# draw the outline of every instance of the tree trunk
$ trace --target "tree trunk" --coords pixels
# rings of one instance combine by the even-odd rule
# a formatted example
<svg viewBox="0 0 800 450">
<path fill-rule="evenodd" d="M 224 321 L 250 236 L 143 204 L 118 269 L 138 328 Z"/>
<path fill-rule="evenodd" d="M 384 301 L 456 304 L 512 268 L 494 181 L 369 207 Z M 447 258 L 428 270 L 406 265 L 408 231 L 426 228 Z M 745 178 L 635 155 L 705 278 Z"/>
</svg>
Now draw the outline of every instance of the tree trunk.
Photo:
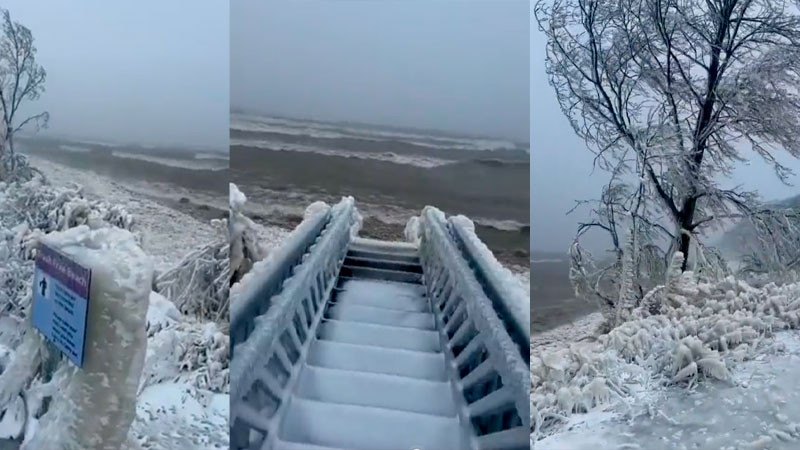
<svg viewBox="0 0 800 450">
<path fill-rule="evenodd" d="M 688 266 L 690 245 L 691 243 L 691 235 L 687 232 L 691 230 L 694 217 L 696 211 L 697 201 L 695 197 L 691 196 L 684 204 L 681 209 L 680 222 L 680 234 L 678 251 L 682 253 L 684 257 L 681 267 L 681 271 L 686 271 Z"/>
<path fill-rule="evenodd" d="M 8 156 L 9 160 L 9 173 L 12 178 L 15 171 L 15 157 L 13 143 L 13 133 L 10 127 L 7 131 L 7 140 L 9 148 Z"/>
</svg>

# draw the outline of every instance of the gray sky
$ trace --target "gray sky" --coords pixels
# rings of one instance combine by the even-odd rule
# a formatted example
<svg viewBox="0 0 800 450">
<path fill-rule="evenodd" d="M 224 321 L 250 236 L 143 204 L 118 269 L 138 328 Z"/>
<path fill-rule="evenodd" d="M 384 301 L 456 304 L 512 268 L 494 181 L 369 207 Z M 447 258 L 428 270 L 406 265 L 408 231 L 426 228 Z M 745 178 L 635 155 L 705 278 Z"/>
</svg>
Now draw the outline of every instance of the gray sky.
<svg viewBox="0 0 800 450">
<path fill-rule="evenodd" d="M 12 18 L 31 29 L 38 49 L 38 60 L 48 73 L 45 93 L 30 111 L 48 110 L 51 115 L 49 132 L 97 139 L 148 144 L 170 143 L 226 149 L 228 137 L 228 1 L 202 0 L 190 2 L 166 2 L 158 0 L 141 0 L 133 2 L 111 2 L 98 0 L 33 2 L 29 0 L 9 0 L 1 5 L 10 11 Z"/>
<path fill-rule="evenodd" d="M 529 47 L 529 3 L 525 1 L 441 1 L 419 0 L 278 2 L 258 0 L 238 0 L 231 3 L 231 106 L 291 116 L 439 129 L 505 137 L 527 142 L 529 129 Z"/>
<path fill-rule="evenodd" d="M 592 174 L 592 155 L 582 140 L 575 135 L 568 121 L 560 110 L 553 88 L 549 85 L 544 66 L 546 39 L 532 18 L 531 37 L 531 152 L 531 219 L 532 227 L 531 246 L 534 250 L 566 252 L 575 234 L 578 222 L 588 217 L 586 212 L 576 212 L 567 216 L 566 212 L 573 207 L 575 199 L 598 199 L 603 185 L 608 179 L 606 173 L 599 170 Z M 747 156 L 755 159 L 747 165 L 742 165 L 724 185 L 732 187 L 741 184 L 746 189 L 757 189 L 765 199 L 772 200 L 786 198 L 800 193 L 800 161 L 783 157 L 778 159 L 793 169 L 796 174 L 792 182 L 794 186 L 786 186 L 776 179 L 773 171 L 754 154 L 747 152 Z"/>
</svg>

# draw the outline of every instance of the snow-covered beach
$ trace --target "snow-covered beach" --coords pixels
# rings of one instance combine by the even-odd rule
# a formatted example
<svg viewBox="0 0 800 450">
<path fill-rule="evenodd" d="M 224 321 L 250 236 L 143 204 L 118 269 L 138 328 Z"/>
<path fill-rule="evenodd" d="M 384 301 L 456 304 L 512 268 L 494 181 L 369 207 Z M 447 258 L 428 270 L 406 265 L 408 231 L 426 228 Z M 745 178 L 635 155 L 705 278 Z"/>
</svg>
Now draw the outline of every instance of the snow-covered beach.
<svg viewBox="0 0 800 450">
<path fill-rule="evenodd" d="M 227 363 L 228 341 L 223 325 L 180 312 L 174 303 L 154 291 L 150 296 L 147 318 L 147 351 L 136 407 L 136 417 L 132 425 L 125 448 L 132 449 L 169 449 L 173 448 L 212 449 L 228 448 L 228 420 L 229 412 Z M 90 202 L 101 202 L 123 208 L 133 219 L 132 230 L 139 238 L 141 248 L 152 261 L 157 274 L 177 265 L 192 249 L 207 243 L 227 239 L 207 223 L 152 199 L 137 190 L 137 185 L 64 165 L 39 157 L 31 157 L 29 162 L 46 176 L 50 184 L 39 189 L 70 190 L 80 185 L 83 198 Z M 38 419 L 30 415 L 26 418 L 18 403 L 12 403 L 0 421 L 0 448 L 16 449 L 23 438 L 27 439 L 35 432 Z M 14 357 L 20 334 L 27 327 L 21 317 L 5 316 L 0 319 L 0 369 L 7 366 Z M 265 230 L 265 242 L 275 242 L 280 234 Z M 8 200 L 0 194 L 0 210 L 10 205 L 1 203 Z M 14 186 L 6 186 L 3 192 L 8 193 Z"/>
<path fill-rule="evenodd" d="M 728 312 L 708 285 L 695 292 L 697 305 L 683 317 L 676 311 L 671 320 L 649 330 L 628 324 L 603 336 L 600 329 L 604 320 L 601 313 L 593 313 L 581 319 L 532 336 L 532 401 L 535 431 L 532 437 L 532 447 L 538 450 L 585 450 L 597 448 L 634 449 L 794 449 L 800 438 L 800 413 L 795 378 L 800 366 L 800 333 L 796 326 L 795 309 L 800 302 L 800 284 L 768 285 L 760 289 L 729 281 L 719 290 L 727 300 L 738 298 Z M 681 373 L 680 346 L 667 337 L 675 333 L 694 353 L 693 335 L 711 343 L 712 350 L 697 350 L 703 353 L 694 370 Z M 716 326 L 699 326 L 695 319 L 703 308 Z M 712 369 L 711 360 L 717 357 L 722 365 Z"/>
<path fill-rule="evenodd" d="M 150 296 L 147 318 L 147 351 L 136 407 L 136 417 L 131 427 L 126 449 L 151 449 L 186 448 L 202 450 L 228 448 L 229 406 L 227 360 L 227 332 L 217 324 L 185 313 L 163 295 L 153 292 Z M 50 184 L 40 189 L 75 190 L 80 187 L 80 196 L 89 202 L 98 202 L 119 207 L 132 217 L 132 230 L 138 237 L 139 245 L 152 261 L 157 274 L 170 270 L 195 248 L 221 239 L 219 232 L 211 223 L 170 207 L 170 202 L 161 201 L 141 191 L 141 185 L 68 166 L 46 158 L 31 156 L 29 162 L 44 174 Z M 36 432 L 37 418 L 25 414 L 18 403 L 13 405 L 0 421 L 0 449 L 17 449 L 22 439 Z M 0 372 L 15 356 L 16 343 L 26 326 L 21 318 L 5 317 L 0 320 Z M 283 242 L 292 230 L 265 226 L 254 223 L 255 240 L 266 255 Z M 530 271 L 524 267 L 509 267 L 528 296 Z M 173 195 L 167 190 L 162 196 Z"/>
</svg>

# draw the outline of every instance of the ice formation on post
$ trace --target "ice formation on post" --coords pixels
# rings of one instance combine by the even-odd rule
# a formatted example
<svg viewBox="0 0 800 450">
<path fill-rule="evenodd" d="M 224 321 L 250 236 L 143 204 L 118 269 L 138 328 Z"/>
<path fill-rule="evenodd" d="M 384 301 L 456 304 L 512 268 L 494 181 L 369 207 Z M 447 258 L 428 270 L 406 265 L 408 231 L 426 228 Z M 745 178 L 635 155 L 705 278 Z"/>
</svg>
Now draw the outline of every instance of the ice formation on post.
<svg viewBox="0 0 800 450">
<path fill-rule="evenodd" d="M 315 202 L 306 209 L 303 221 L 284 239 L 284 243 L 278 248 L 256 261 L 245 270 L 241 271 L 242 275 L 238 278 L 234 278 L 230 291 L 231 318 L 236 317 L 243 308 L 243 299 L 252 298 L 259 287 L 257 280 L 263 279 L 268 272 L 276 270 L 276 266 L 285 260 L 292 251 L 296 248 L 318 221 L 323 220 L 329 213 L 331 208 L 323 202 Z M 231 267 L 242 266 L 237 261 L 244 258 L 244 253 L 232 245 L 231 254 Z M 236 222 L 232 222 L 232 227 L 241 220 L 251 221 L 246 216 L 240 214 L 236 216 Z M 234 196 L 232 192 L 231 208 L 234 207 Z M 235 207 L 240 208 L 244 203 L 237 203 Z M 243 202 L 243 195 L 235 197 Z M 237 234 L 232 234 L 232 239 L 236 238 Z M 234 220 L 234 213 L 232 208 L 232 220 Z M 231 184 L 233 190 L 235 185 Z M 247 247 L 242 245 L 242 249 Z"/>
<path fill-rule="evenodd" d="M 484 266 L 489 268 L 493 277 L 499 281 L 498 285 L 502 299 L 509 299 L 507 306 L 516 321 L 528 327 L 528 334 L 530 334 L 530 297 L 510 270 L 502 265 L 482 240 L 476 235 L 474 223 L 467 217 L 459 215 L 448 218 L 452 224 L 457 224 L 464 228 L 473 248 L 478 250 L 477 256 L 482 262 Z"/>
<path fill-rule="evenodd" d="M 43 241 L 91 269 L 92 277 L 87 325 L 84 368 L 78 369 L 62 358 L 54 376 L 52 389 L 57 389 L 49 409 L 41 418 L 38 431 L 31 437 L 27 436 L 23 449 L 104 450 L 118 450 L 125 441 L 135 414 L 137 390 L 144 363 L 147 340 L 145 325 L 153 274 L 152 263 L 138 246 L 133 235 L 128 231 L 116 228 L 103 228 L 92 230 L 84 225 L 64 231 L 47 235 Z M 39 357 L 41 350 L 30 352 L 40 338 L 33 330 L 28 330 L 24 343 L 11 367 L 31 368 L 30 361 Z M 21 376 L 20 369 L 2 374 L 10 376 Z M 0 386 L 6 381 L 0 377 Z"/>
</svg>

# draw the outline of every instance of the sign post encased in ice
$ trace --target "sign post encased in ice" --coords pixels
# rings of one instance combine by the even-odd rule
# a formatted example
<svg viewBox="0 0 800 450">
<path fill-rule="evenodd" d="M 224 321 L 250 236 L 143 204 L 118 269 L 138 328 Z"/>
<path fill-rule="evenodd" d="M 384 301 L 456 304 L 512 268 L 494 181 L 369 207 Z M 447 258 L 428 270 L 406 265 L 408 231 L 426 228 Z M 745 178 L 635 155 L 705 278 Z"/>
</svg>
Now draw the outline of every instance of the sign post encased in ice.
<svg viewBox="0 0 800 450">
<path fill-rule="evenodd" d="M 32 323 L 41 333 L 79 367 L 82 367 L 84 358 L 84 347 L 91 278 L 91 270 L 83 266 L 57 251 L 41 243 L 35 265 Z"/>
</svg>

